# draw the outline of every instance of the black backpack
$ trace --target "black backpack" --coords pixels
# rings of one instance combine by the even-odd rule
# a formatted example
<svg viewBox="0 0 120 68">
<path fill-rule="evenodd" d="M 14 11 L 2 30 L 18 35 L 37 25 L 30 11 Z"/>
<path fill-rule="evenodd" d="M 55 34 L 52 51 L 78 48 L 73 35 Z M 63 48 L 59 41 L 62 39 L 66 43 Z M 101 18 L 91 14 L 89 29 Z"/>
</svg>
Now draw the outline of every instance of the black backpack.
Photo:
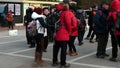
<svg viewBox="0 0 120 68">
<path fill-rule="evenodd" d="M 61 11 L 55 11 L 54 13 L 55 21 L 54 19 L 54 24 L 55 32 L 59 30 L 61 25 L 60 22 L 60 15 Z"/>
<path fill-rule="evenodd" d="M 116 21 L 115 27 L 119 32 L 120 30 L 120 12 L 117 12 L 116 17 L 117 18 Z"/>
</svg>

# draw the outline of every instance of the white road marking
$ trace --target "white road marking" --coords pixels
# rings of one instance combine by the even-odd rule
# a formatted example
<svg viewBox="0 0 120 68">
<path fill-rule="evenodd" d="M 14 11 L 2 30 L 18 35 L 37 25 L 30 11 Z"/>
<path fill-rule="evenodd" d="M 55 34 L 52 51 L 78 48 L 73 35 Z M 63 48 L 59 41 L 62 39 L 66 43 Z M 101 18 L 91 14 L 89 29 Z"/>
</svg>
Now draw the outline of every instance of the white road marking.
<svg viewBox="0 0 120 68">
<path fill-rule="evenodd" d="M 22 52 L 29 51 L 34 49 L 36 48 L 31 48 L 27 49 L 17 51 L 11 52 L 10 53 L 10 54 L 21 53 Z"/>
<path fill-rule="evenodd" d="M 25 39 L 20 39 L 22 40 L 16 40 L 5 42 L 0 42 L 0 45 L 5 44 L 17 42 L 21 41 L 25 41 Z"/>
<path fill-rule="evenodd" d="M 72 62 L 66 61 L 69 62 L 69 63 L 74 65 L 85 66 L 97 68 L 117 68 L 115 67 L 103 66 L 90 64 L 80 63 Z M 11 56 L 20 57 L 31 59 L 35 59 L 34 58 L 33 56 L 29 56 L 17 54 L 13 54 L 9 53 L 0 52 L 0 54 L 7 55 Z M 49 61 L 52 62 L 52 59 L 47 58 L 43 58 L 43 60 Z"/>
<path fill-rule="evenodd" d="M 18 35 L 16 36 L 0 36 L 0 38 L 3 38 L 14 37 L 25 36 L 23 35 Z"/>
<path fill-rule="evenodd" d="M 103 66 L 90 64 L 81 63 L 71 62 L 70 64 L 78 65 L 81 66 L 79 65 L 85 66 L 98 68 L 117 68 L 115 67 Z"/>
<path fill-rule="evenodd" d="M 69 62 L 73 62 L 78 60 L 83 59 L 85 58 L 93 55 L 97 53 L 95 52 L 88 54 L 77 58 L 70 60 L 69 61 Z M 108 50 L 112 48 L 113 47 L 110 47 L 105 50 Z"/>
</svg>

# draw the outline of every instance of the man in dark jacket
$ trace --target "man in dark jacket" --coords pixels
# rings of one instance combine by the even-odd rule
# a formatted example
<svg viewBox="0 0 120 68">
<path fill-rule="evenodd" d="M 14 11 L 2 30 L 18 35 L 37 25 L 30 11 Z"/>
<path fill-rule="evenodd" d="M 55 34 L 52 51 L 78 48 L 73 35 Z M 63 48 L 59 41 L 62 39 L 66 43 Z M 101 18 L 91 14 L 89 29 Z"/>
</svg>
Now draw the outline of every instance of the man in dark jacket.
<svg viewBox="0 0 120 68">
<path fill-rule="evenodd" d="M 83 44 L 82 40 L 83 42 L 83 38 L 84 36 L 86 23 L 85 18 L 83 13 L 84 13 L 83 9 L 80 7 L 79 6 L 76 12 L 76 16 L 79 21 L 80 21 L 78 27 L 78 37 L 79 45 L 82 45 Z"/>
<path fill-rule="evenodd" d="M 32 48 L 35 47 L 35 42 L 32 41 L 33 38 L 29 36 L 28 29 L 27 27 L 29 23 L 30 22 L 34 19 L 31 18 L 31 16 L 33 12 L 34 11 L 30 8 L 26 9 L 26 14 L 24 18 L 24 22 L 26 29 L 26 35 L 27 43 L 31 45 L 28 47 Z"/>
<path fill-rule="evenodd" d="M 97 12 L 93 19 L 93 21 L 95 28 L 94 26 L 95 33 L 96 33 L 98 38 L 98 42 L 97 53 L 96 54 L 97 58 L 104 58 L 106 56 L 110 56 L 106 54 L 106 48 L 108 40 L 108 27 L 107 18 L 109 11 L 109 7 L 108 3 L 104 2 L 105 3 L 102 3 L 99 7 Z"/>
</svg>

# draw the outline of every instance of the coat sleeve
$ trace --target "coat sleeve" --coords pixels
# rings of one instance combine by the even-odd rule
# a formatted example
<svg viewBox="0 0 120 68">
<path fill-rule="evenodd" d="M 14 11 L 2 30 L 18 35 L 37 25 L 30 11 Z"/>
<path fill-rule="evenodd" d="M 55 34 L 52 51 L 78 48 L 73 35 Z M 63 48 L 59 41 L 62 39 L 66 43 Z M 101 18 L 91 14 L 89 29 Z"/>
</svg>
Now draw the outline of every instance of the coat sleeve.
<svg viewBox="0 0 120 68">
<path fill-rule="evenodd" d="M 64 17 L 65 21 L 65 26 L 69 34 L 71 34 L 71 13 L 68 12 L 68 14 L 66 11 L 65 15 L 65 19 Z"/>
</svg>

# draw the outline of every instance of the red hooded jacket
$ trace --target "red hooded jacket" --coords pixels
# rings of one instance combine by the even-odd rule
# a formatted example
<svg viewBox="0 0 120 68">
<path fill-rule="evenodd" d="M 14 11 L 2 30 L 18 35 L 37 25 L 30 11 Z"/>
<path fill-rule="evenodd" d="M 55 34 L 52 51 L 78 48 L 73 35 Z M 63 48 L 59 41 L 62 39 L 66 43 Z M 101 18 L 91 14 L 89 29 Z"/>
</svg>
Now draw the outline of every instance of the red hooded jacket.
<svg viewBox="0 0 120 68">
<path fill-rule="evenodd" d="M 116 15 L 119 10 L 120 12 L 120 0 L 114 0 L 111 2 L 111 6 L 110 4 L 111 10 L 114 12 L 110 12 L 108 17 L 108 19 L 111 15 L 112 17 L 115 25 L 116 23 Z M 120 35 L 120 31 L 116 30 L 115 29 L 115 34 L 118 35 Z"/>
<path fill-rule="evenodd" d="M 70 36 L 78 36 L 78 21 L 74 14 L 72 14 L 73 18 L 72 16 L 71 23 L 71 32 Z"/>
</svg>

